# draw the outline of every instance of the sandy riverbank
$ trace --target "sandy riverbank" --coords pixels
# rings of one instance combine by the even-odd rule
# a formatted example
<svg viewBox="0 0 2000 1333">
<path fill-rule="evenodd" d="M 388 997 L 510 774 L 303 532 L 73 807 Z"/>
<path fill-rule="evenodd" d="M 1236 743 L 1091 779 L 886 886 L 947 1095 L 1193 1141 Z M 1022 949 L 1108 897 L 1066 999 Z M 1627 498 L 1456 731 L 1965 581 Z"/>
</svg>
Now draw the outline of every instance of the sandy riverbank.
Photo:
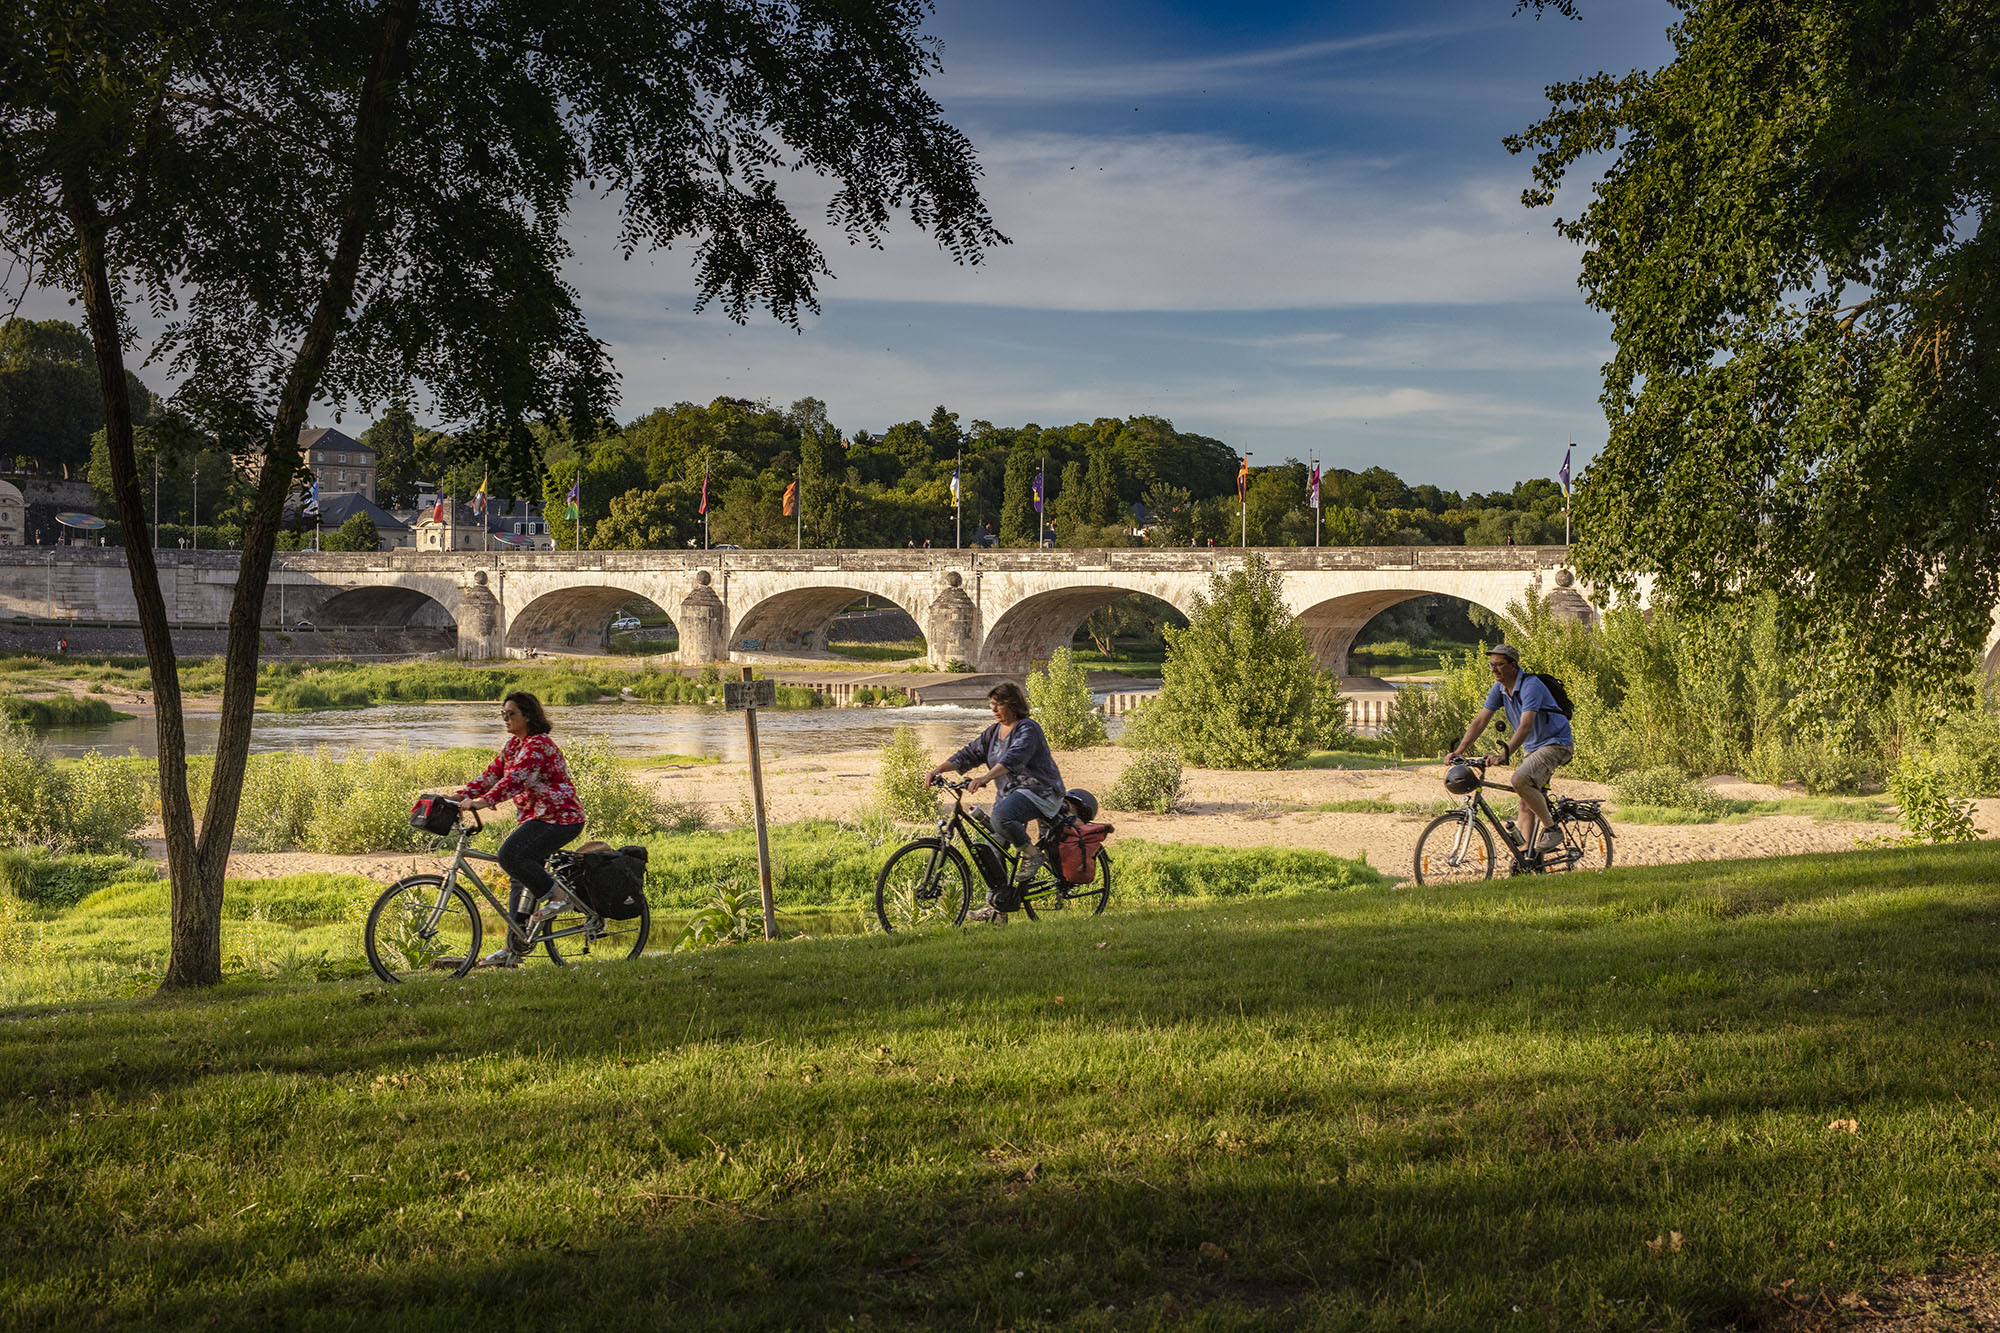
<svg viewBox="0 0 2000 1333">
<path fill-rule="evenodd" d="M 1359 859 L 1392 873 L 1407 875 L 1417 834 L 1446 799 L 1440 765 L 1409 768 L 1243 772 L 1190 769 L 1186 810 L 1167 816 L 1108 811 L 1121 835 L 1160 841 L 1235 847 L 1274 846 L 1306 848 Z M 1679 826 L 1621 825 L 1613 812 L 1618 865 L 1666 864 L 1849 850 L 1859 841 L 1894 831 L 1884 823 L 1823 821 L 1794 815 L 1766 816 L 1739 823 Z M 766 759 L 767 802 L 773 821 L 854 818 L 872 801 L 879 760 L 874 750 Z M 747 764 L 639 769 L 665 798 L 700 805 L 715 828 L 738 825 L 750 801 Z M 392 879 L 428 858 L 399 855 L 330 857 L 301 853 L 240 853 L 231 857 L 230 874 L 249 878 L 320 869 Z M 1067 782 L 1103 794 L 1129 759 L 1129 751 L 1108 746 L 1057 756 Z M 1425 806 L 1424 813 L 1362 813 L 1313 810 L 1313 806 L 1362 800 Z M 1798 794 L 1757 784 L 1717 779 L 1712 785 L 1729 798 L 1765 799 Z M 1987 837 L 2000 831 L 2000 800 L 1977 801 L 1975 817 Z M 1585 798 L 1609 797 L 1609 787 L 1558 779 L 1557 792 Z"/>
</svg>

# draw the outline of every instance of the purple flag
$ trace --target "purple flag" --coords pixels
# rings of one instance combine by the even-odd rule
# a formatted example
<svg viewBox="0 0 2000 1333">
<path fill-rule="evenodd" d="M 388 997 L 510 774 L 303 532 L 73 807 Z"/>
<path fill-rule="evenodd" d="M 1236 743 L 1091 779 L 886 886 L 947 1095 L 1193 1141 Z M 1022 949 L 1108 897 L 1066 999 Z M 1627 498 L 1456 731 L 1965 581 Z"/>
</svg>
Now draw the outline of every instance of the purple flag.
<svg viewBox="0 0 2000 1333">
<path fill-rule="evenodd" d="M 1039 469 L 1032 482 L 1033 506 L 1036 512 L 1040 514 L 1044 512 L 1044 475 Z"/>
<path fill-rule="evenodd" d="M 1560 470 L 1557 476 L 1565 495 L 1570 494 L 1570 470 L 1571 450 L 1566 448 L 1565 456 Z"/>
</svg>

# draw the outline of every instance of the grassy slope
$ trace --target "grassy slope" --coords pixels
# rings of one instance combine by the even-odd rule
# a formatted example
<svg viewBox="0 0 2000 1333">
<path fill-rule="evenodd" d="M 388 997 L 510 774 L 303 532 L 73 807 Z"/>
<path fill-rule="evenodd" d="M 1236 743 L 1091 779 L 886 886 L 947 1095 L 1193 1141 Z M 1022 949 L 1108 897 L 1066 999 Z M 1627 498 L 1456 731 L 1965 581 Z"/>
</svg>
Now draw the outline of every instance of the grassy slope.
<svg viewBox="0 0 2000 1333">
<path fill-rule="evenodd" d="M 436 1327 L 500 1305 L 507 1320 L 602 1326 L 1064 1325 L 1694 1328 L 1754 1318 L 1772 1284 L 1849 1291 L 1948 1253 L 1997 1249 L 1993 955 L 2000 847 L 1980 846 L 1647 869 L 1441 892 L 1377 890 L 1149 910 L 923 941 L 861 936 L 394 990 L 369 983 L 237 984 L 205 997 L 16 1010 L 0 1026 L 0 1322 L 257 1325 L 281 1309 L 302 1327 Z"/>
</svg>

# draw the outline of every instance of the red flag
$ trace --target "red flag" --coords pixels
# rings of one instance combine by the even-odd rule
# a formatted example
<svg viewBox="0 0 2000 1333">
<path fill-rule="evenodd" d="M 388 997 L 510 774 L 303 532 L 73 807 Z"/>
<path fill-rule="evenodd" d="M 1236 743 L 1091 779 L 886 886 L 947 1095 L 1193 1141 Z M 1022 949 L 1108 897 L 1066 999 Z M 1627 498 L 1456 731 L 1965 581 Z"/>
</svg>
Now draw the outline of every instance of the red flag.
<svg viewBox="0 0 2000 1333">
<path fill-rule="evenodd" d="M 796 480 L 788 484 L 783 496 L 782 509 L 783 516 L 795 516 L 798 486 Z"/>
<path fill-rule="evenodd" d="M 706 515 L 708 507 L 708 474 L 705 468 L 698 514 Z"/>
</svg>

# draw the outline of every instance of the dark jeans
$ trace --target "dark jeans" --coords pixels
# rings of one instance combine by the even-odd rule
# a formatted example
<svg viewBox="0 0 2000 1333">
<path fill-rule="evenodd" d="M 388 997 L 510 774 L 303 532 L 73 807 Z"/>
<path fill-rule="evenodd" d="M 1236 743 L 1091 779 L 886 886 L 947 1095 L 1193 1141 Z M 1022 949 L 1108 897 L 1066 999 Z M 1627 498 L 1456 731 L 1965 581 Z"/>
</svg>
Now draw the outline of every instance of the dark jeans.
<svg viewBox="0 0 2000 1333">
<path fill-rule="evenodd" d="M 497 854 L 500 865 L 516 886 L 513 905 L 517 915 L 532 910 L 533 902 L 547 895 L 553 885 L 553 878 L 544 865 L 549 855 L 578 836 L 583 827 L 582 823 L 558 824 L 535 820 L 524 820 L 503 842 Z"/>
<path fill-rule="evenodd" d="M 1026 826 L 1030 819 L 1041 819 L 1045 826 L 1049 817 L 1045 814 L 1042 805 L 1020 788 L 1015 788 L 994 803 L 992 818 L 997 831 L 1011 845 L 1017 848 L 1026 847 L 1030 841 Z"/>
</svg>

